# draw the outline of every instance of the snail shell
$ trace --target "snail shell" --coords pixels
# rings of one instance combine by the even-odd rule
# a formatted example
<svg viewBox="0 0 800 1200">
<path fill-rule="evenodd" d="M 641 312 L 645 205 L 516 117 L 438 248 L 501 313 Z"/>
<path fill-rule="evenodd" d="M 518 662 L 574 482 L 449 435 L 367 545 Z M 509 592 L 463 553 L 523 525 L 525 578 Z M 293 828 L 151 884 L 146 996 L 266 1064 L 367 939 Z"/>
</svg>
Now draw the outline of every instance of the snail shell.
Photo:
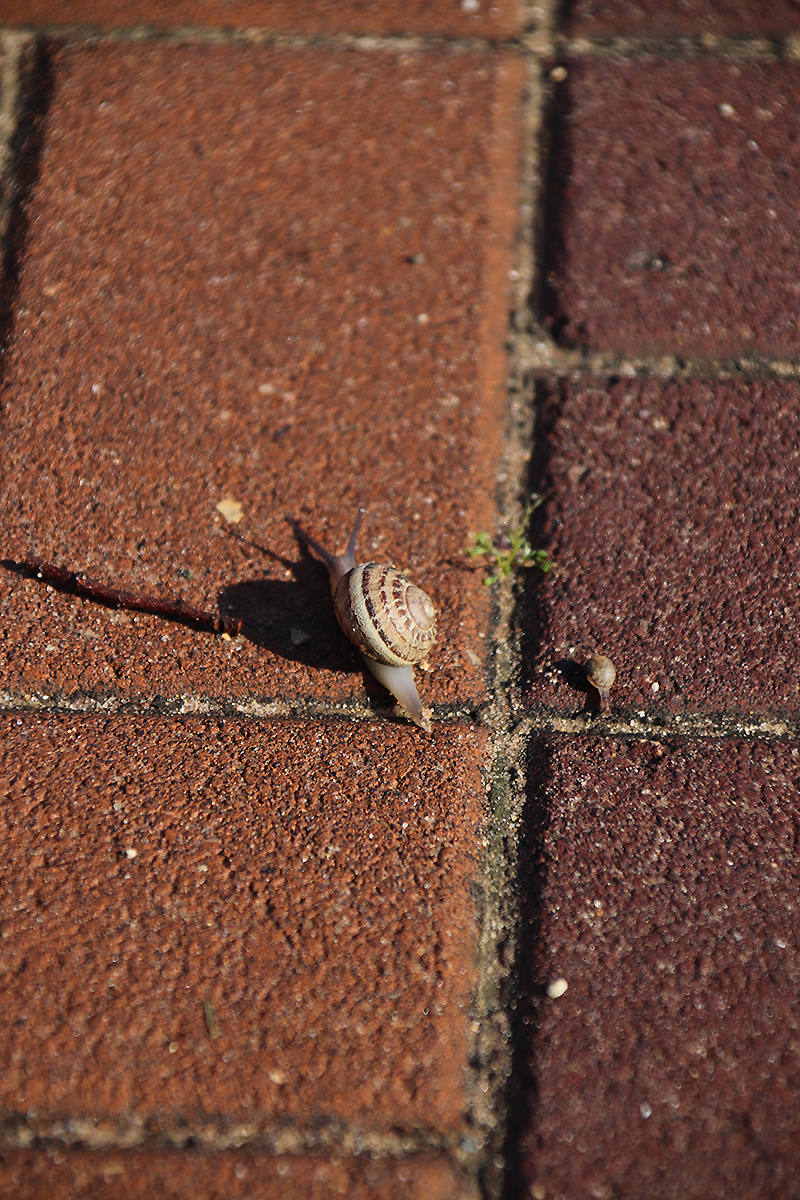
<svg viewBox="0 0 800 1200">
<path fill-rule="evenodd" d="M 360 510 L 345 553 L 340 556 L 332 555 L 296 525 L 296 531 L 327 565 L 337 619 L 346 636 L 358 648 L 367 667 L 394 696 L 414 723 L 430 732 L 430 718 L 423 710 L 413 675 L 413 666 L 424 661 L 436 638 L 437 628 L 436 610 L 429 597 L 393 566 L 373 563 L 355 565 L 355 545 L 363 511 Z"/>
<path fill-rule="evenodd" d="M 352 568 L 339 582 L 334 597 L 334 607 L 338 621 L 346 635 L 367 658 L 394 666 L 403 667 L 424 661 L 436 638 L 437 626 L 435 607 L 429 597 L 394 567 L 372 562 Z"/>
<path fill-rule="evenodd" d="M 610 690 L 616 679 L 616 670 L 612 661 L 604 655 L 594 655 L 586 664 L 585 669 L 587 681 L 598 690 L 600 697 L 600 705 L 601 711 L 606 712 L 610 711 Z"/>
</svg>

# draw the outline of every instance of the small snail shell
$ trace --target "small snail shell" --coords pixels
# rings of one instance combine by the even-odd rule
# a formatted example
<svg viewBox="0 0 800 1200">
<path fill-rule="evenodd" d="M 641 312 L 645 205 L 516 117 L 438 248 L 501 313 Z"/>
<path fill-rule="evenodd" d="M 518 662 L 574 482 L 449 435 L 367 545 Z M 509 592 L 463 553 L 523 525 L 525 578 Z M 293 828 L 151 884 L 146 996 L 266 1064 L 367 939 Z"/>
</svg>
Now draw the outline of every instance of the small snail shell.
<svg viewBox="0 0 800 1200">
<path fill-rule="evenodd" d="M 334 556 L 298 527 L 297 532 L 320 557 L 328 568 L 337 619 L 346 636 L 359 650 L 366 665 L 376 678 L 393 694 L 412 721 L 426 731 L 430 731 L 430 719 L 423 710 L 413 677 L 413 666 L 424 661 L 436 638 L 437 624 L 435 607 L 429 597 L 395 568 L 389 565 L 372 563 L 355 565 L 355 545 L 364 509 L 359 511 L 345 554 Z"/>
<path fill-rule="evenodd" d="M 614 665 L 609 658 L 603 655 L 595 655 L 586 663 L 585 670 L 588 682 L 599 691 L 600 699 L 600 706 L 601 712 L 610 712 L 610 690 L 615 681 L 616 673 Z"/>
</svg>

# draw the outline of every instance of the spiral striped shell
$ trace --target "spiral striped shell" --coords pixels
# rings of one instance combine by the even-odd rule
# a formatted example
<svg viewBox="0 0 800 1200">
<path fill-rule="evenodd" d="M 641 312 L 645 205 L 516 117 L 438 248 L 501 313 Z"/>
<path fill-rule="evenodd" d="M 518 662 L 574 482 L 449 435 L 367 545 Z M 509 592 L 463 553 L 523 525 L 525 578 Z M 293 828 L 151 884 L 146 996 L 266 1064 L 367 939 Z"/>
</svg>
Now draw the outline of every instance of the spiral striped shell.
<svg viewBox="0 0 800 1200">
<path fill-rule="evenodd" d="M 375 661 L 398 667 L 419 663 L 426 658 L 436 638 L 437 628 L 436 611 L 430 598 L 399 571 L 388 565 L 368 563 L 352 568 L 339 583 L 333 599 L 337 618 L 345 634 L 365 656 Z"/>
</svg>

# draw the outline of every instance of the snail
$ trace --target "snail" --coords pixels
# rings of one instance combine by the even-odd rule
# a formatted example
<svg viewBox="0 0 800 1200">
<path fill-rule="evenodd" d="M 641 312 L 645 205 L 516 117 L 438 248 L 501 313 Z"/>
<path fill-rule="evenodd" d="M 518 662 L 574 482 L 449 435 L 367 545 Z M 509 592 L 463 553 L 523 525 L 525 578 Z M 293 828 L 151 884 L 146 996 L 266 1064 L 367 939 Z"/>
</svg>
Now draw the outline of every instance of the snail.
<svg viewBox="0 0 800 1200">
<path fill-rule="evenodd" d="M 610 690 L 614 683 L 616 676 L 616 671 L 614 665 L 609 658 L 603 655 L 595 655 L 586 663 L 585 670 L 587 681 L 599 692 L 601 712 L 610 712 Z"/>
<path fill-rule="evenodd" d="M 345 552 L 340 556 L 333 555 L 296 525 L 296 532 L 319 556 L 327 566 L 337 619 L 344 633 L 359 651 L 366 665 L 379 682 L 390 691 L 413 722 L 428 733 L 431 727 L 429 717 L 423 710 L 413 675 L 414 666 L 423 664 L 436 638 L 437 628 L 436 610 L 429 597 L 393 566 L 369 562 L 360 566 L 355 563 L 355 545 L 364 510 L 360 509 Z"/>
</svg>

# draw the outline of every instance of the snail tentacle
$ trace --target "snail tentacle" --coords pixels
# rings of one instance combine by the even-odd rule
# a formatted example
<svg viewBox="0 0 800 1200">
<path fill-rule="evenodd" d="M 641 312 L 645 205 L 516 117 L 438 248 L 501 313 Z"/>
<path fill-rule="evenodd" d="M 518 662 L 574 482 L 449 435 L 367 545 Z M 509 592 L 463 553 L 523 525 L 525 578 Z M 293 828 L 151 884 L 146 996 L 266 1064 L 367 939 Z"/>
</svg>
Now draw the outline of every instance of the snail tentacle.
<svg viewBox="0 0 800 1200">
<path fill-rule="evenodd" d="M 365 510 L 360 508 L 344 554 L 339 556 L 333 555 L 299 526 L 294 526 L 296 532 L 320 557 L 328 569 L 331 589 L 334 596 L 340 580 L 351 570 L 355 567 L 355 546 L 363 515 Z"/>
</svg>

